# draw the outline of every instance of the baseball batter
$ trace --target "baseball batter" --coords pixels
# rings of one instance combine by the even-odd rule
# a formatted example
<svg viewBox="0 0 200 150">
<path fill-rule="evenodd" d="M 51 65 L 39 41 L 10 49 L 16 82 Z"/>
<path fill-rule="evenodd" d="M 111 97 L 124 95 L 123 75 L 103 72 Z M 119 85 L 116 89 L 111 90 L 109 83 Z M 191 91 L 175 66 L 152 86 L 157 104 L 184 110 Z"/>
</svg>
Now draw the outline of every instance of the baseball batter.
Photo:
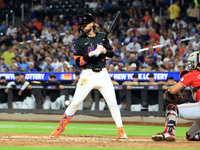
<svg viewBox="0 0 200 150">
<path fill-rule="evenodd" d="M 105 67 L 106 65 L 106 61 L 105 57 L 113 57 L 114 53 L 112 50 L 112 46 L 109 43 L 107 37 L 103 46 L 102 45 L 102 41 L 105 35 L 104 33 L 97 32 L 98 28 L 98 25 L 94 23 L 94 18 L 90 13 L 82 15 L 79 19 L 79 28 L 83 35 L 78 38 L 75 42 L 75 49 L 74 56 L 75 62 L 78 67 L 82 67 L 83 69 L 81 76 L 77 84 L 77 88 L 76 88 L 74 97 L 71 103 L 67 108 L 63 115 L 58 127 L 51 133 L 50 137 L 57 137 L 64 131 L 65 127 L 70 120 L 73 116 L 80 105 L 92 89 L 95 88 L 99 90 L 105 99 L 109 107 L 112 116 L 117 126 L 118 130 L 119 137 L 124 139 L 128 138 L 123 129 L 122 121 L 120 112 L 117 103 L 113 85 L 107 71 Z"/>
<path fill-rule="evenodd" d="M 200 139 L 200 88 L 200 52 L 196 51 L 196 52 L 191 53 L 188 58 L 188 66 L 190 69 L 189 73 L 185 74 L 180 80 L 180 81 L 168 89 L 168 91 L 172 94 L 174 94 L 180 91 L 181 89 L 190 85 L 193 87 L 193 91 L 195 92 L 194 97 L 195 103 L 187 103 L 178 105 L 170 104 L 167 106 L 166 111 L 166 122 L 164 132 L 153 135 L 152 138 L 155 141 L 165 141 L 163 140 L 170 141 L 175 141 L 176 137 L 175 136 L 175 127 L 177 123 L 178 117 L 178 116 L 184 119 L 193 120 L 195 120 L 187 133 L 186 131 L 186 139 L 189 141 L 199 141 Z"/>
</svg>

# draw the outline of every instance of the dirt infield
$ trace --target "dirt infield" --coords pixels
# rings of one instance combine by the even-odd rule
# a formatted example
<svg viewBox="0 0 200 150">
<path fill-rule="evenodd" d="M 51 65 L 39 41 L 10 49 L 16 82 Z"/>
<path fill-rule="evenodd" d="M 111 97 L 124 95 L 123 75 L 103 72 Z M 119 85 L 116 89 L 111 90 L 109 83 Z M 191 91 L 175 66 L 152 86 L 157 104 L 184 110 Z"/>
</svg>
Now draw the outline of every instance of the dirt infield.
<svg viewBox="0 0 200 150">
<path fill-rule="evenodd" d="M 189 148 L 198 149 L 200 146 L 200 142 L 194 142 L 188 141 L 184 138 L 179 138 L 174 142 L 156 142 L 152 141 L 150 137 L 136 137 L 132 136 L 127 140 L 122 140 L 116 139 L 119 137 L 113 136 L 80 136 L 62 135 L 58 138 L 54 139 L 55 138 L 50 138 L 49 135 L 39 134 L 6 134 L 0 133 L 0 146 L 34 146 L 41 147 L 39 146 L 46 147 L 98 147 L 102 147 L 123 148 L 175 148 L 173 149 L 180 148 L 185 148 L 183 149 Z"/>
</svg>

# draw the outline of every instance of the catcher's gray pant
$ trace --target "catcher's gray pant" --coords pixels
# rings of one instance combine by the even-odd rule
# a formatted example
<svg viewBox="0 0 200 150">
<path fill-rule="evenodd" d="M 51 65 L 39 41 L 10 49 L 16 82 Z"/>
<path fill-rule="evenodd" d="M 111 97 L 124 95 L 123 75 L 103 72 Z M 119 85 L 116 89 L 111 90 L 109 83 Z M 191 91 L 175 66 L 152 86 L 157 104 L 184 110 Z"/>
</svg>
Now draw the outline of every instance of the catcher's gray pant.
<svg viewBox="0 0 200 150">
<path fill-rule="evenodd" d="M 45 99 L 45 101 L 43 105 L 43 109 L 56 109 L 57 110 L 61 108 L 61 107 L 65 107 L 65 103 L 64 105 L 65 99 L 65 95 L 63 95 L 59 97 L 53 102 L 51 102 L 51 100 L 50 96 L 46 96 Z"/>
<path fill-rule="evenodd" d="M 0 109 L 7 109 L 8 107 L 8 103 L 0 103 Z"/>
<path fill-rule="evenodd" d="M 32 94 L 30 97 L 26 97 L 23 102 L 22 109 L 35 109 L 35 105 L 36 107 L 35 102 L 35 98 Z"/>
<path fill-rule="evenodd" d="M 179 117 L 185 119 L 189 120 L 193 120 L 194 122 L 190 128 L 188 132 L 188 135 L 194 136 L 195 134 L 200 133 L 200 102 L 196 103 L 189 103 L 183 104 L 176 106 L 178 107 Z"/>
<path fill-rule="evenodd" d="M 120 111 L 118 107 L 116 98 L 113 84 L 112 83 L 106 68 L 103 68 L 102 71 L 98 72 L 93 72 L 92 69 L 86 69 L 82 71 L 79 81 L 78 81 L 74 96 L 74 97 L 71 103 L 67 108 L 65 112 L 66 116 L 70 116 L 74 115 L 80 105 L 86 97 L 90 91 L 94 88 L 98 89 L 103 96 L 110 110 L 112 116 L 117 126 L 118 127 L 122 127 L 122 121 Z"/>
<path fill-rule="evenodd" d="M 13 102 L 12 105 L 13 109 L 22 109 L 23 102 L 21 101 L 15 101 L 17 102 Z"/>
</svg>

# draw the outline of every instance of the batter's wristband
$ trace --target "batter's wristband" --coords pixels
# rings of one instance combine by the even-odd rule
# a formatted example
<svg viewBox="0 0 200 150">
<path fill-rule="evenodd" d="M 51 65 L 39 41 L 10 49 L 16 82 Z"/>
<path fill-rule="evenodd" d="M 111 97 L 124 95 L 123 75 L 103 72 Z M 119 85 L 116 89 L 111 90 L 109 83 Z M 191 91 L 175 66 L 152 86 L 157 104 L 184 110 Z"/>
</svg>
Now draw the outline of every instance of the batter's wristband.
<svg viewBox="0 0 200 150">
<path fill-rule="evenodd" d="M 85 62 L 89 61 L 90 57 L 89 58 L 88 54 L 87 54 L 83 56 L 84 61 L 87 61 Z"/>
</svg>

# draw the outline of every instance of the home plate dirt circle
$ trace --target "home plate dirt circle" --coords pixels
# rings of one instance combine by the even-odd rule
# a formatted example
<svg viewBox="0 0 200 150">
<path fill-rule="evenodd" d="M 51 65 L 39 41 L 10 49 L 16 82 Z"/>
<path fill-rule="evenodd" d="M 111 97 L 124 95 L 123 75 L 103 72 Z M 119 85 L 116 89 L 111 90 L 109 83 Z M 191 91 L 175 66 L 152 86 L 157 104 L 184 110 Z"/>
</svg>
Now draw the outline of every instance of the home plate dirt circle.
<svg viewBox="0 0 200 150">
<path fill-rule="evenodd" d="M 184 148 L 184 149 L 188 148 L 192 149 L 193 148 L 197 148 L 197 150 L 200 146 L 200 142 L 195 142 L 188 141 L 184 138 L 177 138 L 175 142 L 168 142 L 164 141 L 160 142 L 155 142 L 151 140 L 151 137 L 136 137 L 132 136 L 127 140 L 118 139 L 118 137 L 116 136 L 88 136 L 66 135 L 62 135 L 58 137 L 60 138 L 50 138 L 49 135 L 43 134 L 22 134 L 4 133 L 0 133 L 0 146 L 30 146 L 55 147 L 103 147 L 124 148 L 174 148 L 172 149 L 180 148 Z"/>
</svg>

